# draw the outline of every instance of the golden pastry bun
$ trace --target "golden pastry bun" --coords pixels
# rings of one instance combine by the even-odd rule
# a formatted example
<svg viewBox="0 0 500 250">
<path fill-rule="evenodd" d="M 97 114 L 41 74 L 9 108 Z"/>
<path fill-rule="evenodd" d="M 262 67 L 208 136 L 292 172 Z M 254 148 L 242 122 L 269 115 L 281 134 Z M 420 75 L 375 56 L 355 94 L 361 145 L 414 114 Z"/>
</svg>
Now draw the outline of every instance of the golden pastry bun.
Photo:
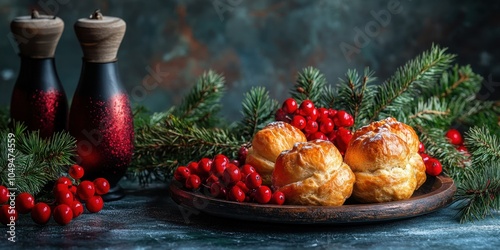
<svg viewBox="0 0 500 250">
<path fill-rule="evenodd" d="M 252 140 L 252 145 L 249 149 L 245 163 L 253 166 L 261 176 L 264 185 L 271 185 L 271 176 L 274 169 L 276 158 L 285 150 L 291 149 L 296 142 L 303 142 L 307 141 L 305 135 L 297 128 L 287 123 L 279 121 L 281 122 L 272 122 L 255 134 Z"/>
<path fill-rule="evenodd" d="M 391 117 L 384 120 L 372 123 L 357 130 L 354 134 L 347 149 L 344 160 L 350 166 L 356 177 L 356 181 L 354 185 L 353 198 L 361 202 L 368 203 L 394 201 L 407 199 L 411 197 L 415 190 L 419 188 L 426 180 L 425 166 L 421 157 L 418 152 L 419 139 L 413 128 Z"/>
<path fill-rule="evenodd" d="M 349 166 L 343 162 L 342 156 L 333 143 L 323 140 L 315 140 L 307 142 L 296 143 L 292 149 L 283 152 L 276 161 L 275 167 L 272 177 L 273 188 L 284 193 L 288 204 L 305 205 L 341 206 L 352 193 L 355 177 Z"/>
</svg>

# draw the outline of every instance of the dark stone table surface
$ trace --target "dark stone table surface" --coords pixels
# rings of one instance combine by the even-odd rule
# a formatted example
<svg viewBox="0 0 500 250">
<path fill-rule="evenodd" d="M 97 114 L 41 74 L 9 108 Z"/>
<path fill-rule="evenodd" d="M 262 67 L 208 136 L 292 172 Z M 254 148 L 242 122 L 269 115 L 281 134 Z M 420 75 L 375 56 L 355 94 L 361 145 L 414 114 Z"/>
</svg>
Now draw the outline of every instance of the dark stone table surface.
<svg viewBox="0 0 500 250">
<path fill-rule="evenodd" d="M 3 232 L 0 245 L 0 249 L 27 248 L 100 249 L 273 249 L 300 249 L 309 248 L 332 249 L 351 249 L 355 248 L 376 249 L 500 249 L 500 213 L 495 213 L 493 217 L 472 223 L 461 224 L 455 219 L 456 210 L 451 206 L 433 213 L 409 219 L 367 225 L 335 226 L 280 225 L 231 220 L 201 215 L 183 216 L 177 204 L 172 201 L 165 185 L 153 185 L 143 188 L 127 184 L 123 186 L 127 195 L 121 200 L 105 203 L 104 209 L 96 214 L 84 214 L 65 226 L 59 226 L 52 219 L 47 226 L 38 226 L 26 215 L 21 217 L 16 226 L 16 243 L 10 243 Z M 7 231 L 6 227 L 0 229 Z"/>
</svg>

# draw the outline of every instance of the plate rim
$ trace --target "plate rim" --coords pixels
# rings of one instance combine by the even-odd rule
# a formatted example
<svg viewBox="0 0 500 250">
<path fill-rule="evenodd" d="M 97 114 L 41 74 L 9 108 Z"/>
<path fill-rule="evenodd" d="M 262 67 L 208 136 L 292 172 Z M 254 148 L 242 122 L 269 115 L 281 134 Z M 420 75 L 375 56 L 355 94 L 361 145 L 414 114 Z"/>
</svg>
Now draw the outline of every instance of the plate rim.
<svg viewBox="0 0 500 250">
<path fill-rule="evenodd" d="M 438 185 L 438 187 L 430 192 L 415 196 L 405 200 L 379 203 L 359 204 L 347 204 L 340 206 L 314 206 L 292 205 L 279 205 L 238 202 L 219 199 L 208 196 L 199 191 L 195 192 L 185 190 L 181 188 L 181 183 L 174 180 L 172 180 L 169 186 L 169 195 L 179 206 L 214 216 L 251 221 L 267 222 L 283 224 L 347 224 L 370 223 L 402 219 L 414 217 L 422 215 L 436 211 L 450 204 L 456 191 L 456 186 L 452 178 L 442 175 L 437 176 L 427 176 L 427 181 L 434 180 L 431 187 Z"/>
</svg>

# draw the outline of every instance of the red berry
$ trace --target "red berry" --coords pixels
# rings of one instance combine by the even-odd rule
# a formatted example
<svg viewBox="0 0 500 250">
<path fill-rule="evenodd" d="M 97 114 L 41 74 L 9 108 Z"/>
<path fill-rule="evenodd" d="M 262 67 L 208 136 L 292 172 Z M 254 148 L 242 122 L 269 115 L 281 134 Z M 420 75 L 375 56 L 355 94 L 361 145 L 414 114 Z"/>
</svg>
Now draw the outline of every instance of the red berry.
<svg viewBox="0 0 500 250">
<path fill-rule="evenodd" d="M 242 181 L 239 181 L 234 185 L 240 187 L 243 192 L 245 193 L 249 192 L 250 189 L 249 188 L 246 184 L 246 183 Z"/>
<path fill-rule="evenodd" d="M 223 173 L 227 166 L 230 162 L 229 158 L 223 155 L 219 154 L 214 157 L 213 163 L 211 169 L 211 173 L 217 176 L 218 177 L 222 177 Z"/>
<path fill-rule="evenodd" d="M 101 177 L 94 180 L 93 182 L 95 189 L 95 193 L 99 195 L 103 195 L 108 193 L 110 189 L 110 185 L 108 181 L 104 178 Z"/>
<path fill-rule="evenodd" d="M 192 174 L 186 179 L 185 186 L 188 189 L 195 190 L 199 188 L 201 184 L 201 180 L 199 176 L 194 174 Z"/>
<path fill-rule="evenodd" d="M 245 146 L 241 146 L 238 152 L 238 159 L 242 164 L 246 162 L 246 160 L 248 153 L 248 148 Z"/>
<path fill-rule="evenodd" d="M 341 153 L 343 155 L 347 149 L 350 139 L 351 141 L 352 136 L 352 132 L 350 130 L 343 128 L 345 127 L 340 127 L 337 131 L 337 135 L 335 139 L 335 143 L 334 143 Z"/>
<path fill-rule="evenodd" d="M 329 112 L 329 118 L 333 120 L 335 118 L 338 111 L 334 109 L 330 109 L 328 110 Z"/>
<path fill-rule="evenodd" d="M 207 181 L 205 181 L 207 186 L 209 187 L 214 183 L 219 182 L 219 178 L 216 175 L 212 174 L 205 180 Z"/>
<path fill-rule="evenodd" d="M 336 126 L 339 127 L 350 127 L 354 125 L 354 120 L 352 116 L 350 114 L 343 110 L 339 110 L 336 115 L 334 121 Z"/>
<path fill-rule="evenodd" d="M 333 131 L 327 134 L 327 136 L 328 140 L 333 143 L 335 144 L 335 140 L 337 136 L 337 132 L 335 131 Z"/>
<path fill-rule="evenodd" d="M 291 124 L 292 125 L 297 128 L 301 130 L 305 128 L 306 126 L 307 121 L 306 120 L 303 116 L 299 115 L 295 115 L 292 119 Z"/>
<path fill-rule="evenodd" d="M 103 200 L 101 196 L 96 195 L 88 199 L 85 204 L 88 211 L 92 213 L 96 213 L 102 210 L 104 204 Z"/>
<path fill-rule="evenodd" d="M 329 117 L 329 113 L 330 113 L 328 109 L 321 107 L 322 108 L 318 108 L 318 119 L 330 118 Z"/>
<path fill-rule="evenodd" d="M 239 160 L 235 159 L 231 160 L 230 159 L 230 163 L 238 167 L 240 166 L 240 164 Z"/>
<path fill-rule="evenodd" d="M 73 218 L 76 218 L 82 214 L 83 214 L 84 210 L 84 208 L 81 202 L 77 200 L 73 201 L 73 202 L 70 207 L 71 207 L 73 215 Z"/>
<path fill-rule="evenodd" d="M 84 201 L 94 196 L 95 192 L 95 187 L 93 182 L 86 180 L 87 181 L 83 181 L 78 185 L 77 190 L 77 194 L 80 199 Z M 73 204 L 72 203 L 68 204 L 69 205 Z"/>
<path fill-rule="evenodd" d="M 73 214 L 71 209 L 70 206 L 69 206 L 65 204 L 61 204 L 57 206 L 56 206 L 53 212 L 53 216 L 55 221 L 60 225 L 67 225 L 73 218 Z"/>
<path fill-rule="evenodd" d="M 284 204 L 285 200 L 285 194 L 280 191 L 275 191 L 277 192 L 273 193 L 271 198 L 270 203 L 280 205 Z"/>
<path fill-rule="evenodd" d="M 77 180 L 83 177 L 84 173 L 84 169 L 80 166 L 76 164 L 72 165 L 69 170 L 69 175 L 73 178 Z"/>
<path fill-rule="evenodd" d="M 311 134 L 317 131 L 318 131 L 318 124 L 317 122 L 312 120 L 308 120 L 306 124 L 306 128 L 305 126 L 304 131 L 307 134 Z"/>
<path fill-rule="evenodd" d="M 430 160 L 428 159 L 432 159 L 431 158 L 428 154 L 424 153 L 420 153 L 420 157 L 421 156 L 424 163 L 425 164 Z"/>
<path fill-rule="evenodd" d="M 255 199 L 256 201 L 261 204 L 265 204 L 269 202 L 271 200 L 272 194 L 271 189 L 267 186 L 260 186 L 257 190 L 256 188 Z"/>
<path fill-rule="evenodd" d="M 452 144 L 459 146 L 459 145 L 463 144 L 463 139 L 461 133 L 456 129 L 451 129 L 447 131 L 446 136 Z"/>
<path fill-rule="evenodd" d="M 470 156 L 470 154 L 468 150 L 464 145 L 461 145 L 457 147 L 457 150 L 466 156 Z"/>
<path fill-rule="evenodd" d="M 77 187 L 75 186 L 71 186 L 69 189 L 69 190 L 73 195 L 74 197 L 77 193 Z"/>
<path fill-rule="evenodd" d="M 69 187 L 65 184 L 58 184 L 56 183 L 53 190 L 54 195 L 57 195 L 57 193 L 61 193 L 60 192 L 69 190 L 74 187 L 73 185 Z"/>
<path fill-rule="evenodd" d="M 321 118 L 319 121 L 319 129 L 322 133 L 327 134 L 333 131 L 334 129 L 334 122 L 329 118 Z"/>
<path fill-rule="evenodd" d="M 63 184 L 68 186 L 68 187 L 72 186 L 72 182 L 69 178 L 65 177 L 59 177 L 57 181 L 56 180 L 56 185 L 59 184 Z"/>
<path fill-rule="evenodd" d="M 297 110 L 298 106 L 298 105 L 295 99 L 291 98 L 288 98 L 283 102 L 282 109 L 285 113 L 292 114 Z"/>
<path fill-rule="evenodd" d="M 442 171 L 442 166 L 440 162 L 435 158 L 430 158 L 425 164 L 426 168 L 426 172 L 428 175 L 435 176 L 439 175 Z"/>
<path fill-rule="evenodd" d="M 253 173 L 248 174 L 246 178 L 245 182 L 248 188 L 253 189 L 255 189 L 261 186 L 262 184 L 262 180 L 261 176 L 257 172 L 253 172 Z"/>
<path fill-rule="evenodd" d="M 224 171 L 222 179 L 225 184 L 228 185 L 234 184 L 241 180 L 241 173 L 239 168 L 232 164 L 229 164 L 225 170 Z"/>
<path fill-rule="evenodd" d="M 311 120 L 316 121 L 319 115 L 318 116 L 318 112 L 316 108 L 313 108 L 310 112 L 310 113 L 305 116 L 306 120 Z"/>
<path fill-rule="evenodd" d="M 213 162 L 211 159 L 207 158 L 203 158 L 197 163 L 198 167 L 198 170 L 200 175 L 204 176 L 208 176 L 210 173 L 213 163 Z"/>
<path fill-rule="evenodd" d="M 16 202 L 16 209 L 19 213 L 24 214 L 30 213 L 35 204 L 35 200 L 33 196 L 30 194 L 26 192 L 23 192 L 18 195 L 15 200 Z"/>
<path fill-rule="evenodd" d="M 191 173 L 191 172 L 187 167 L 183 166 L 178 166 L 180 167 L 177 167 L 174 173 L 174 179 L 180 182 L 184 182 Z"/>
<path fill-rule="evenodd" d="M 227 190 L 218 182 L 214 182 L 216 183 L 212 183 L 210 187 L 210 193 L 212 197 L 221 198 L 225 198 L 226 196 Z"/>
<path fill-rule="evenodd" d="M 59 191 L 56 195 L 55 193 L 55 198 L 57 203 L 62 204 L 71 205 L 74 199 L 74 195 L 69 190 L 65 190 L 60 192 Z"/>
<path fill-rule="evenodd" d="M 201 175 L 202 173 L 202 171 L 200 171 L 198 162 L 192 162 L 188 163 L 187 167 L 190 171 L 190 174 Z"/>
<path fill-rule="evenodd" d="M 316 108 L 315 107 L 314 103 L 310 100 L 305 100 L 300 104 L 299 109 L 299 113 L 304 116 L 311 114 L 312 110 Z"/>
<path fill-rule="evenodd" d="M 242 202 L 245 200 L 245 192 L 238 186 L 236 185 L 232 187 L 229 192 L 229 199 L 233 201 Z"/>
<path fill-rule="evenodd" d="M 9 199 L 9 193 L 8 188 L 4 186 L 0 186 L 0 205 L 6 203 Z"/>
<path fill-rule="evenodd" d="M 45 203 L 41 202 L 37 203 L 37 205 L 36 203 L 31 212 L 31 217 L 34 222 L 38 224 L 43 225 L 47 224 L 50 219 L 51 213 L 51 211 L 50 206 Z"/>
<path fill-rule="evenodd" d="M 315 140 L 328 140 L 328 137 L 323 133 L 319 131 L 318 131 L 314 133 L 309 135 L 308 140 L 308 141 Z"/>
<path fill-rule="evenodd" d="M 283 121 L 289 123 L 290 123 L 291 119 L 284 110 L 280 108 L 280 109 L 277 110 L 275 114 L 275 120 L 278 121 Z"/>
<path fill-rule="evenodd" d="M 0 207 L 0 223 L 6 225 L 11 223 L 11 221 L 17 221 L 18 217 L 18 213 L 16 209 L 7 205 L 3 205 L 1 206 Z"/>
<path fill-rule="evenodd" d="M 246 178 L 246 176 L 252 173 L 256 172 L 256 169 L 252 166 L 250 164 L 246 164 L 242 166 L 240 170 L 241 174 Z"/>
<path fill-rule="evenodd" d="M 420 153 L 424 153 L 425 151 L 425 147 L 423 143 L 421 141 L 419 144 L 418 152 Z"/>
</svg>

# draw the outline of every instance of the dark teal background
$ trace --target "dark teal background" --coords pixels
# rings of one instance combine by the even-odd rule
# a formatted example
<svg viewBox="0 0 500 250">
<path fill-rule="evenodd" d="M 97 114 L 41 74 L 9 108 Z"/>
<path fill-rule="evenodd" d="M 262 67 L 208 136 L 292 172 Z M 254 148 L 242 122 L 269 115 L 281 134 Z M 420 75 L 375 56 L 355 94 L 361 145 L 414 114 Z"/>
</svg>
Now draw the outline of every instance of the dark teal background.
<svg viewBox="0 0 500 250">
<path fill-rule="evenodd" d="M 253 86 L 266 86 L 274 98 L 282 100 L 286 97 L 298 70 L 310 65 L 317 67 L 325 74 L 330 84 L 335 84 L 349 68 L 363 69 L 366 65 L 375 70 L 382 82 L 399 66 L 430 47 L 433 42 L 449 48 L 451 52 L 458 54 L 457 62 L 472 65 L 473 69 L 485 77 L 484 87 L 480 96 L 491 99 L 499 99 L 500 93 L 500 42 L 500 4 L 496 1 L 420 1 L 412 0 L 388 1 L 296 0 L 292 1 L 200 0 L 173 1 L 161 0 L 136 1 L 128 0 L 100 0 L 88 1 L 66 0 L 48 0 L 26 1 L 0 0 L 0 101 L 0 105 L 9 105 L 13 86 L 18 74 L 20 61 L 10 35 L 9 23 L 14 17 L 28 14 L 32 8 L 58 15 L 65 21 L 65 29 L 56 52 L 56 65 L 67 94 L 70 99 L 76 87 L 80 72 L 82 54 L 72 26 L 78 18 L 89 16 L 97 7 L 106 15 L 122 17 L 127 23 L 127 31 L 118 55 L 121 78 L 134 103 L 145 105 L 155 111 L 164 110 L 180 101 L 180 97 L 187 92 L 204 70 L 213 69 L 224 74 L 227 80 L 228 91 L 223 100 L 225 116 L 229 119 L 239 119 L 242 95 Z M 354 49 L 350 56 L 345 56 L 342 47 Z"/>
</svg>

